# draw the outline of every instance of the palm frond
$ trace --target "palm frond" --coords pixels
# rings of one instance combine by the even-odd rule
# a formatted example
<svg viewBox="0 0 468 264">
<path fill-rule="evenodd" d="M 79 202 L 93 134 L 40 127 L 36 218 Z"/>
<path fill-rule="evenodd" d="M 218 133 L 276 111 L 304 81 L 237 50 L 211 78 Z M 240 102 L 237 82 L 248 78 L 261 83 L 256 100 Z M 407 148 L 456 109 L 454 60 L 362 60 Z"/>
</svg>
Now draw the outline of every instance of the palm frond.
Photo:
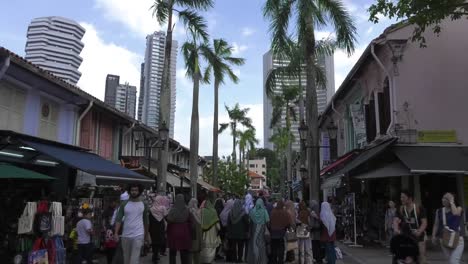
<svg viewBox="0 0 468 264">
<path fill-rule="evenodd" d="M 167 1 L 161 0 L 155 0 L 153 4 L 150 8 L 151 11 L 152 9 L 152 16 L 156 18 L 159 24 L 163 24 L 167 22 L 168 17 L 170 9 L 169 5 L 168 5 Z"/>
<path fill-rule="evenodd" d="M 227 57 L 225 59 L 228 63 L 238 66 L 240 66 L 244 65 L 246 60 L 243 58 Z"/>
<path fill-rule="evenodd" d="M 218 132 L 219 134 L 223 132 L 229 127 L 229 123 L 223 123 L 219 124 L 220 128 L 219 126 Z"/>
<path fill-rule="evenodd" d="M 192 42 L 184 42 L 181 48 L 182 54 L 184 58 L 186 69 L 186 76 L 192 79 L 193 79 L 195 73 L 196 73 L 198 65 L 194 65 L 197 64 L 197 56 L 198 58 L 196 44 Z"/>
<path fill-rule="evenodd" d="M 214 5 L 214 1 L 212 0 L 175 0 L 175 3 L 180 6 L 184 7 L 193 8 L 193 9 L 205 11 L 213 7 Z"/>
<path fill-rule="evenodd" d="M 231 68 L 227 68 L 229 69 L 226 69 L 228 76 L 233 83 L 237 84 L 239 81 L 239 77 L 235 74 Z"/>
<path fill-rule="evenodd" d="M 338 0 L 320 0 L 319 3 L 322 10 L 328 14 L 328 17 L 334 28 L 336 32 L 336 40 L 338 47 L 344 49 L 350 55 L 354 52 L 357 32 L 355 24 L 350 14 L 342 2 Z"/>
<path fill-rule="evenodd" d="M 289 106 L 289 114 L 291 118 L 295 121 L 297 121 L 297 115 L 295 106 L 293 105 L 294 106 Z"/>
<path fill-rule="evenodd" d="M 326 89 L 327 81 L 326 71 L 324 67 L 322 66 L 316 61 L 314 65 L 314 69 L 315 83 L 319 89 Z"/>
<path fill-rule="evenodd" d="M 189 29 L 193 34 L 195 38 L 200 38 L 205 42 L 207 42 L 209 38 L 207 24 L 204 18 L 196 13 L 196 12 L 189 9 L 184 10 L 179 12 L 179 17 L 180 21 L 182 21 L 185 27 Z"/>
<path fill-rule="evenodd" d="M 211 80 L 211 76 L 212 68 L 211 66 L 207 66 L 204 71 L 202 80 L 204 84 L 210 84 Z"/>
</svg>

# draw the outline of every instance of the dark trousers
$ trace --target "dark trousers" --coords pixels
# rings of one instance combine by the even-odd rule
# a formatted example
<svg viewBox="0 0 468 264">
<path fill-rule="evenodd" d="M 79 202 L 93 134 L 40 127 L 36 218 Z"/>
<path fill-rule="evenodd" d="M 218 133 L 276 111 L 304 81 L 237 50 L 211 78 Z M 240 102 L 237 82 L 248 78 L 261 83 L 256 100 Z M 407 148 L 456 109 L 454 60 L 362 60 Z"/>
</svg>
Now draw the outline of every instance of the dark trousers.
<svg viewBox="0 0 468 264">
<path fill-rule="evenodd" d="M 320 240 L 312 240 L 312 246 L 313 256 L 314 260 L 318 263 L 322 263 L 323 258 L 321 246 Z"/>
<path fill-rule="evenodd" d="M 230 262 L 234 262 L 238 263 L 242 262 L 242 261 L 244 254 L 244 250 L 245 242 L 244 240 L 236 239 L 230 239 L 228 240 L 229 246 L 229 250 L 226 261 Z"/>
<path fill-rule="evenodd" d="M 336 260 L 336 253 L 335 249 L 334 242 L 326 242 L 325 246 L 326 250 L 326 254 L 327 264 L 335 264 Z"/>
<path fill-rule="evenodd" d="M 81 264 L 84 259 L 87 263 L 88 264 L 92 264 L 93 246 L 92 242 L 88 244 L 78 244 L 78 252 L 76 260 L 75 260 L 77 264 Z"/>
<path fill-rule="evenodd" d="M 107 264 L 112 264 L 113 259 L 116 251 L 116 248 L 106 248 L 106 254 Z"/>
<path fill-rule="evenodd" d="M 152 260 L 154 264 L 155 262 L 155 264 L 159 262 L 160 256 L 161 255 L 165 252 L 165 245 L 153 244 L 152 245 L 152 253 L 153 251 Z"/>
<path fill-rule="evenodd" d="M 190 252 L 185 250 L 183 251 L 179 251 L 180 255 L 181 264 L 190 264 Z M 169 263 L 172 264 L 176 264 L 177 250 L 170 249 L 169 259 Z"/>
<path fill-rule="evenodd" d="M 271 239 L 271 254 L 270 263 L 275 264 L 283 264 L 284 262 L 284 258 L 285 244 L 284 239 Z"/>
</svg>

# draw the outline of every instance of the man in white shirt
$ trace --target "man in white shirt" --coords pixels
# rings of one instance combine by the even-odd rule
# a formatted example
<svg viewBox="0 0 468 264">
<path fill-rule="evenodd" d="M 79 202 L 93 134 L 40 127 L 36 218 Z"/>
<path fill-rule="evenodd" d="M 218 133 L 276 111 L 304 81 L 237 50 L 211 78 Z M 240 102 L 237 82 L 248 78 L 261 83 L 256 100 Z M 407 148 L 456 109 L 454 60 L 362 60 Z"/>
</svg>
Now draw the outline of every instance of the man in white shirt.
<svg viewBox="0 0 468 264">
<path fill-rule="evenodd" d="M 115 226 L 115 238 L 118 242 L 119 239 L 118 235 L 121 227 L 123 218 L 125 217 L 123 224 L 123 229 L 121 237 L 122 241 L 122 247 L 124 260 L 124 264 L 138 264 L 139 262 L 140 254 L 144 241 L 148 239 L 148 224 L 149 220 L 148 215 L 148 210 L 147 206 L 140 198 L 142 191 L 142 187 L 137 184 L 131 184 L 129 187 L 130 199 L 126 202 L 122 202 L 122 203 L 117 214 Z"/>
<path fill-rule="evenodd" d="M 77 224 L 76 229 L 78 237 L 78 253 L 76 263 L 81 264 L 84 259 L 88 264 L 92 264 L 93 246 L 91 242 L 91 234 L 93 233 L 92 224 L 90 220 L 92 217 L 92 210 L 86 209 L 82 211 L 83 217 Z"/>
</svg>

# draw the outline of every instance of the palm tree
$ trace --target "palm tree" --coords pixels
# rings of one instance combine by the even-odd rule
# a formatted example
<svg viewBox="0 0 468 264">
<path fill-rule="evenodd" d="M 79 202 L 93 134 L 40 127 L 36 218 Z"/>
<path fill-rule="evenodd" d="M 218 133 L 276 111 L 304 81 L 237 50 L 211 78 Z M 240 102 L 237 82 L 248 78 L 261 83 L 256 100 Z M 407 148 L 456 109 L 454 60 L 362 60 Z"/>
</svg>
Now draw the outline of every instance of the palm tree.
<svg viewBox="0 0 468 264">
<path fill-rule="evenodd" d="M 287 159 L 286 152 L 289 146 L 290 142 L 294 140 L 294 136 L 289 129 L 281 127 L 278 127 L 270 138 L 269 141 L 273 143 L 277 154 L 280 161 L 280 164 L 282 164 L 281 175 L 285 176 L 284 175 L 284 164 L 285 164 L 284 160 Z M 280 187 L 281 195 L 284 195 L 285 187 L 285 177 L 280 177 Z"/>
<path fill-rule="evenodd" d="M 213 177 L 212 182 L 215 186 L 217 185 L 218 151 L 218 121 L 219 89 L 220 85 L 224 84 L 226 74 L 232 82 L 237 84 L 239 80 L 238 76 L 232 71 L 231 65 L 239 66 L 244 64 L 245 60 L 241 58 L 232 57 L 233 47 L 228 44 L 224 39 L 213 39 L 214 55 L 210 60 L 210 70 L 212 69 L 214 77 L 214 106 L 213 129 L 213 161 L 212 165 L 213 171 Z"/>
<path fill-rule="evenodd" d="M 356 38 L 356 28 L 352 18 L 340 0 L 267 0 L 264 6 L 264 15 L 270 22 L 270 30 L 272 34 L 272 45 L 273 53 L 288 50 L 289 43 L 288 39 L 290 35 L 296 35 L 298 44 L 302 48 L 306 73 L 306 115 L 308 128 L 307 147 L 308 170 L 310 181 L 310 200 L 319 200 L 319 148 L 317 147 L 319 142 L 317 101 L 316 84 L 316 75 L 314 71 L 314 65 L 316 61 L 317 48 L 314 34 L 316 28 L 323 28 L 330 25 L 336 33 L 336 38 L 335 43 L 337 47 L 345 49 L 349 55 L 354 51 Z M 292 25 L 290 23 L 292 18 L 297 19 Z M 289 32 L 291 28 L 294 32 Z"/>
<path fill-rule="evenodd" d="M 207 61 L 213 54 L 212 48 L 205 42 L 200 42 L 200 36 L 193 30 L 189 28 L 190 33 L 192 39 L 184 43 L 181 48 L 186 67 L 186 74 L 193 82 L 193 95 L 190 136 L 190 155 L 189 159 L 190 167 L 190 176 L 192 193 L 192 197 L 197 198 L 198 161 L 199 141 L 199 112 L 198 108 L 199 100 L 199 92 L 200 82 L 209 83 L 209 75 L 208 70 L 204 70 L 204 75 L 202 75 L 201 59 Z M 203 26 L 206 30 L 206 25 Z"/>
<path fill-rule="evenodd" d="M 229 127 L 231 128 L 231 134 L 233 137 L 233 150 L 232 154 L 234 163 L 236 160 L 236 148 L 237 130 L 239 125 L 241 125 L 248 129 L 249 128 L 253 129 L 252 122 L 251 118 L 247 117 L 247 114 L 250 109 L 248 108 L 241 109 L 237 102 L 236 105 L 231 109 L 227 106 L 225 106 L 227 112 L 231 123 L 224 123 L 220 124 L 220 128 L 218 133 L 221 133 Z"/>
<path fill-rule="evenodd" d="M 245 163 L 246 155 L 246 151 L 249 152 L 255 149 L 255 144 L 256 144 L 260 143 L 256 137 L 256 130 L 253 128 L 249 128 L 243 131 L 238 131 L 239 157 L 239 166 L 242 167 Z M 249 155 L 247 153 L 247 160 Z M 247 166 L 248 168 L 248 163 Z"/>
<path fill-rule="evenodd" d="M 164 62 L 162 84 L 160 98 L 160 106 L 159 128 L 165 127 L 171 129 L 170 118 L 170 101 L 171 95 L 170 74 L 171 64 L 172 38 L 175 25 L 173 21 L 173 16 L 174 12 L 178 14 L 179 20 L 183 23 L 186 28 L 191 28 L 199 36 L 206 40 L 208 39 L 205 22 L 202 17 L 197 14 L 196 11 L 205 11 L 213 6 L 213 0 L 154 0 L 153 4 L 150 8 L 152 14 L 157 20 L 159 24 L 167 24 Z M 168 159 L 169 141 L 168 139 L 159 151 L 160 166 L 158 168 L 158 174 L 160 178 L 160 182 L 158 186 L 158 190 L 165 193 L 166 189 L 166 175 Z"/>
</svg>

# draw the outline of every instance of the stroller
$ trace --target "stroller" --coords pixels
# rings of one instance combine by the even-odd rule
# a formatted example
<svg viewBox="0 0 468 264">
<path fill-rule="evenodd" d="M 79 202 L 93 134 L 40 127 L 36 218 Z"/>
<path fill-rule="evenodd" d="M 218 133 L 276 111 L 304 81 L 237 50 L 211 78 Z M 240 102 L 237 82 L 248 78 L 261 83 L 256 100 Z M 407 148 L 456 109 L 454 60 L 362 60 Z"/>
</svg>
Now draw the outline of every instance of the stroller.
<svg viewBox="0 0 468 264">
<path fill-rule="evenodd" d="M 393 264 L 418 264 L 419 251 L 418 244 L 413 238 L 407 235 L 401 234 L 395 236 L 391 239 L 390 246 L 390 250 L 393 256 Z"/>
</svg>

